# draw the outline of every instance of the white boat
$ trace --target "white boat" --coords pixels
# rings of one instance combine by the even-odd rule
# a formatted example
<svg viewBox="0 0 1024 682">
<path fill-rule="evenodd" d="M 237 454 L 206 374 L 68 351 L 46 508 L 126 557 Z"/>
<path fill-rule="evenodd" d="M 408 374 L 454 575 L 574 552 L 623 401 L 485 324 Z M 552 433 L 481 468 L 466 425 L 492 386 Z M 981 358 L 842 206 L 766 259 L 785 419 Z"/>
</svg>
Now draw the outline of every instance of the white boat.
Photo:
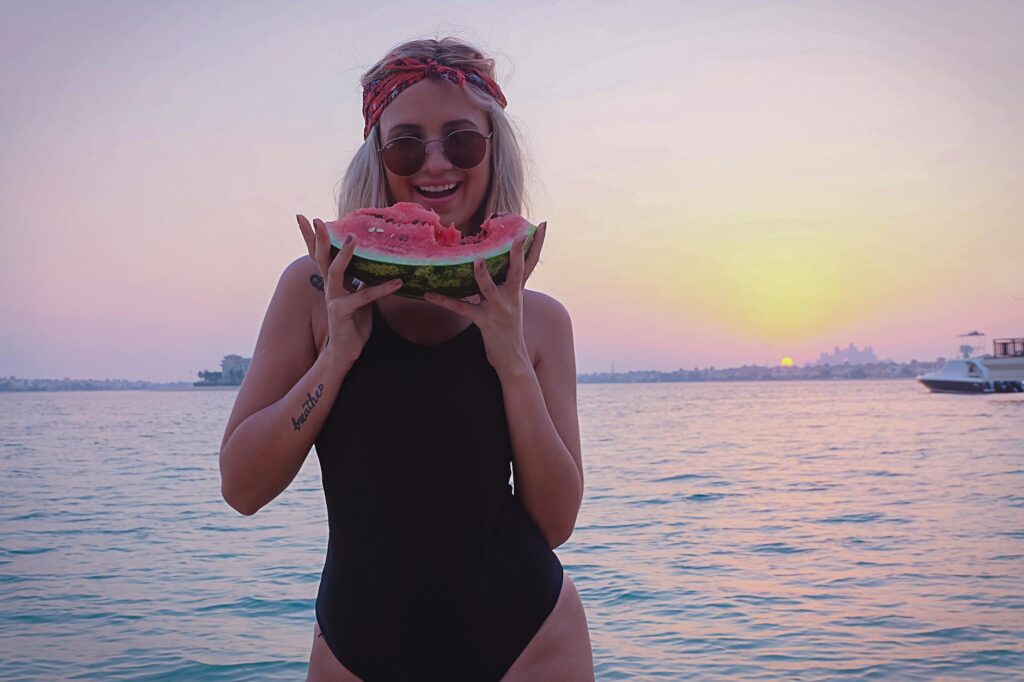
<svg viewBox="0 0 1024 682">
<path fill-rule="evenodd" d="M 933 392 L 954 393 L 1004 393 L 1024 391 L 1024 337 L 993 340 L 993 354 L 978 355 L 977 351 L 984 346 L 984 334 L 974 331 L 960 336 L 961 341 L 959 358 L 948 360 L 939 370 L 919 376 L 917 380 Z"/>
</svg>

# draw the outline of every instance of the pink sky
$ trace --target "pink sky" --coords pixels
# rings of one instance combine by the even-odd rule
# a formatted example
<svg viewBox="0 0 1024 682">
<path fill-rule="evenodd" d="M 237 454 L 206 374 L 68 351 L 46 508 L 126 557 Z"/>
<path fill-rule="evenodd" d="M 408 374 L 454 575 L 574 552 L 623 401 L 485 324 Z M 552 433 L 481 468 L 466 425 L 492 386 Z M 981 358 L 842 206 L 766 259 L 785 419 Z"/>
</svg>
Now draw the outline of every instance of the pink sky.
<svg viewBox="0 0 1024 682">
<path fill-rule="evenodd" d="M 976 328 L 994 336 L 1024 336 L 1024 297 L 1024 87 L 1024 5 L 1015 2 L 787 3 L 519 3 L 513 14 L 477 3 L 450 3 L 426 16 L 414 2 L 350 8 L 343 3 L 36 3 L 9 4 L 0 31 L 0 223 L 6 247 L 0 251 L 0 376 L 189 380 L 230 352 L 248 355 L 282 267 L 304 251 L 293 214 L 335 218 L 333 190 L 361 136 L 359 74 L 395 43 L 415 36 L 455 33 L 496 54 L 503 88 L 532 153 L 530 219 L 549 221 L 548 244 L 530 285 L 560 299 L 573 314 L 579 372 L 775 363 L 786 354 L 803 363 L 850 340 L 896 361 L 952 354 L 957 334 Z"/>
</svg>

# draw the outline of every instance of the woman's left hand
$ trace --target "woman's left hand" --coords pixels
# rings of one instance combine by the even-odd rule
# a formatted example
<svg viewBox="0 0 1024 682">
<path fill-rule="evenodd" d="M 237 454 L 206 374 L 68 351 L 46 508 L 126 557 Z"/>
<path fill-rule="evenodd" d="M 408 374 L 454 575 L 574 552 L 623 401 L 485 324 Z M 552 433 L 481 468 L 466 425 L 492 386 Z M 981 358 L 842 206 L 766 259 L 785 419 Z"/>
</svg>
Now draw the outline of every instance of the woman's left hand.
<svg viewBox="0 0 1024 682">
<path fill-rule="evenodd" d="M 505 281 L 500 285 L 496 285 L 481 258 L 474 263 L 474 275 L 480 290 L 479 303 L 456 299 L 432 292 L 425 294 L 424 299 L 467 317 L 480 329 L 485 345 L 487 359 L 501 377 L 503 373 L 520 371 L 524 368 L 533 368 L 526 345 L 523 329 L 523 293 L 526 281 L 538 262 L 546 230 L 546 221 L 541 223 L 538 227 L 528 255 L 524 255 L 525 235 L 515 240 L 511 249 L 509 267 Z"/>
</svg>

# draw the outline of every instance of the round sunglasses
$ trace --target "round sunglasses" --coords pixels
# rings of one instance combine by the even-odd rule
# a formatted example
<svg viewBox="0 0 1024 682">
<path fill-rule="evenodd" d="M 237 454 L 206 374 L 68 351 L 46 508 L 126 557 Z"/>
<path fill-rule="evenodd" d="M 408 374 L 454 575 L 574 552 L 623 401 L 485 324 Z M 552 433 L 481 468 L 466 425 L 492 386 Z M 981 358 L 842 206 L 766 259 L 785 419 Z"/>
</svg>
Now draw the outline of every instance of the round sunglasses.
<svg viewBox="0 0 1024 682">
<path fill-rule="evenodd" d="M 443 154 L 452 165 L 463 170 L 468 170 L 480 164 L 486 154 L 487 144 L 493 133 L 483 134 L 475 130 L 465 129 L 451 132 L 442 139 L 423 140 L 413 136 L 404 136 L 393 139 L 378 150 L 386 167 L 393 173 L 400 176 L 411 176 L 421 169 L 426 159 L 426 145 L 437 141 L 442 144 Z"/>
</svg>

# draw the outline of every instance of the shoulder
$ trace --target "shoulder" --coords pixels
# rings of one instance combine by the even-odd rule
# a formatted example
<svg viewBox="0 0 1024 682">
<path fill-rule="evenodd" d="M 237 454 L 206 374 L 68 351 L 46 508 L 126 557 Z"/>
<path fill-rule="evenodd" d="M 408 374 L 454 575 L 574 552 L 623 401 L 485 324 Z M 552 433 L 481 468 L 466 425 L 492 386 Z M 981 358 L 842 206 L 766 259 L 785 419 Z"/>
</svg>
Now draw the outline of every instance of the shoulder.
<svg viewBox="0 0 1024 682">
<path fill-rule="evenodd" d="M 524 314 L 530 314 L 538 323 L 542 323 L 546 326 L 556 326 L 571 325 L 571 319 L 568 311 L 564 305 L 554 297 L 544 293 L 527 289 L 523 291 L 524 301 Z"/>
<path fill-rule="evenodd" d="M 326 343 L 328 327 L 325 303 L 324 281 L 314 260 L 307 254 L 293 260 L 282 273 L 279 289 L 285 292 L 286 299 L 298 304 L 309 323 L 308 327 L 312 336 L 314 346 L 320 353 Z"/>
<path fill-rule="evenodd" d="M 311 257 L 304 255 L 290 262 L 284 269 L 280 277 L 277 287 L 278 295 L 292 305 L 297 304 L 304 305 L 306 310 L 313 310 L 315 305 L 318 301 L 322 304 L 324 297 L 324 282 L 315 263 Z"/>
<path fill-rule="evenodd" d="M 527 342 L 533 351 L 531 354 L 535 365 L 546 355 L 554 353 L 561 354 L 573 352 L 573 341 L 571 317 L 566 307 L 554 297 L 544 293 L 526 289 L 523 293 L 524 332 L 527 337 Z"/>
<path fill-rule="evenodd" d="M 297 323 L 300 316 L 305 319 L 312 319 L 318 301 L 322 307 L 324 298 L 322 278 L 314 261 L 307 254 L 290 262 L 281 273 L 271 304 L 271 309 L 285 309 L 293 324 Z"/>
<path fill-rule="evenodd" d="M 286 266 L 281 276 L 281 283 L 291 289 L 315 292 L 322 291 L 323 285 L 322 279 L 319 274 L 319 269 L 311 257 L 307 254 L 297 258 Z"/>
</svg>

